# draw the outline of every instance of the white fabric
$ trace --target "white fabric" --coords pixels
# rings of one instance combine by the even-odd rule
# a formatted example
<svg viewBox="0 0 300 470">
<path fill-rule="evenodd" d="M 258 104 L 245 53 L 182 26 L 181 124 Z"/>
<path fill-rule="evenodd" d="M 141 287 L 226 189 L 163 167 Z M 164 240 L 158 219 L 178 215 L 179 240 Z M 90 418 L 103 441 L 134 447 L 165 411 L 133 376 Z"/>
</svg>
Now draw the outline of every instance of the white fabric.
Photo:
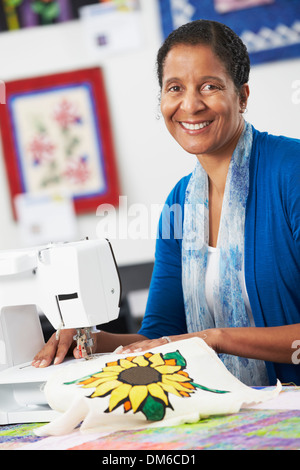
<svg viewBox="0 0 300 470">
<path fill-rule="evenodd" d="M 157 426 L 170 426 L 186 423 L 196 422 L 202 418 L 212 415 L 234 413 L 239 411 L 243 404 L 263 402 L 277 395 L 282 387 L 280 383 L 272 390 L 255 390 L 243 384 L 230 373 L 212 349 L 200 338 L 192 338 L 187 340 L 169 343 L 147 352 L 132 355 L 118 354 L 105 355 L 88 361 L 80 361 L 59 369 L 46 384 L 45 392 L 49 405 L 62 415 L 50 423 L 35 430 L 37 435 L 59 435 L 71 433 L 81 422 L 81 432 L 107 432 Z"/>
</svg>

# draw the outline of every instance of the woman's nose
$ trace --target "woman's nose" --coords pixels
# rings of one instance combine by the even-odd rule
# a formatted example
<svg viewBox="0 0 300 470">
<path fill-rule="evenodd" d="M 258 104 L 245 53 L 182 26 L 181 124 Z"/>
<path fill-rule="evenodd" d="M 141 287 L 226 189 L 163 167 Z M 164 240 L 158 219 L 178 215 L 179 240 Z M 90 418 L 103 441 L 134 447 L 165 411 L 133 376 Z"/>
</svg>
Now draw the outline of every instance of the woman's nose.
<svg viewBox="0 0 300 470">
<path fill-rule="evenodd" d="M 205 109 L 206 107 L 200 92 L 197 90 L 192 89 L 194 90 L 186 90 L 181 103 L 181 108 L 186 112 L 190 114 L 194 114 Z"/>
</svg>

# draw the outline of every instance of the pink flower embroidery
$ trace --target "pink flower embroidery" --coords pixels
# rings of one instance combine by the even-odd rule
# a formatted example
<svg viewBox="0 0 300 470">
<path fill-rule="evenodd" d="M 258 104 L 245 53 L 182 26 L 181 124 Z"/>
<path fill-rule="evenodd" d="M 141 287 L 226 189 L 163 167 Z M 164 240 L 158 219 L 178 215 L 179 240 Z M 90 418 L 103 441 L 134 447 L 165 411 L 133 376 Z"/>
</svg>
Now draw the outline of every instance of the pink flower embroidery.
<svg viewBox="0 0 300 470">
<path fill-rule="evenodd" d="M 76 123 L 80 123 L 81 119 L 74 104 L 64 98 L 56 107 L 54 111 L 54 119 L 64 128 L 68 128 L 70 124 Z"/>
<path fill-rule="evenodd" d="M 33 162 L 35 165 L 41 163 L 45 161 L 47 162 L 53 160 L 53 153 L 55 149 L 55 145 L 51 141 L 45 134 L 39 134 L 33 138 L 28 147 L 29 152 L 32 154 Z"/>
<path fill-rule="evenodd" d="M 76 161 L 70 161 L 67 166 L 66 171 L 65 169 L 64 175 L 71 183 L 76 184 L 82 184 L 86 182 L 89 178 L 90 176 L 90 172 L 87 167 L 87 161 L 85 157 L 81 157 Z"/>
</svg>

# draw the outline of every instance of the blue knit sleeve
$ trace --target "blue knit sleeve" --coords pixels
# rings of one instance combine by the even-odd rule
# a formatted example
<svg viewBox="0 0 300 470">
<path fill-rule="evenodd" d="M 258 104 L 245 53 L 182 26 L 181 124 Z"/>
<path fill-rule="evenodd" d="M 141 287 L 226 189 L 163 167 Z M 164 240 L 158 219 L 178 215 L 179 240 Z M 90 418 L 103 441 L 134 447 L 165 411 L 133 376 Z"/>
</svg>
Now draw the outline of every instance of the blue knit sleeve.
<svg viewBox="0 0 300 470">
<path fill-rule="evenodd" d="M 175 187 L 169 195 L 162 211 L 159 223 L 156 244 L 154 268 L 151 281 L 146 310 L 142 325 L 139 333 L 151 339 L 167 335 L 175 335 L 187 333 L 181 278 L 181 261 L 182 229 L 184 213 L 184 205 L 185 191 L 190 175 L 181 180 Z"/>
</svg>

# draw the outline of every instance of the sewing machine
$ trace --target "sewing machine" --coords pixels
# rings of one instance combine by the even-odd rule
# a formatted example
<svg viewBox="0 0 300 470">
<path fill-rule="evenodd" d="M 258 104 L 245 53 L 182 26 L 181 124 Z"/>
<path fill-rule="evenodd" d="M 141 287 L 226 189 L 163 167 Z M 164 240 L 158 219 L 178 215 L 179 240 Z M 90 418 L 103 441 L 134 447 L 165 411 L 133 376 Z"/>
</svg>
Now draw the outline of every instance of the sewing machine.
<svg viewBox="0 0 300 470">
<path fill-rule="evenodd" d="M 119 313 L 121 286 L 117 268 L 110 243 L 105 240 L 86 240 L 70 243 L 59 243 L 23 250 L 0 252 L 0 424 L 41 421 L 41 423 L 53 418 L 53 414 L 48 406 L 41 388 L 49 375 L 53 366 L 45 369 L 37 369 L 31 366 L 31 362 L 36 353 L 44 346 L 44 340 L 39 315 L 43 312 L 59 335 L 61 329 L 77 329 L 77 344 L 83 358 L 88 358 L 93 346 L 91 332 L 94 326 L 116 319 Z"/>
</svg>

